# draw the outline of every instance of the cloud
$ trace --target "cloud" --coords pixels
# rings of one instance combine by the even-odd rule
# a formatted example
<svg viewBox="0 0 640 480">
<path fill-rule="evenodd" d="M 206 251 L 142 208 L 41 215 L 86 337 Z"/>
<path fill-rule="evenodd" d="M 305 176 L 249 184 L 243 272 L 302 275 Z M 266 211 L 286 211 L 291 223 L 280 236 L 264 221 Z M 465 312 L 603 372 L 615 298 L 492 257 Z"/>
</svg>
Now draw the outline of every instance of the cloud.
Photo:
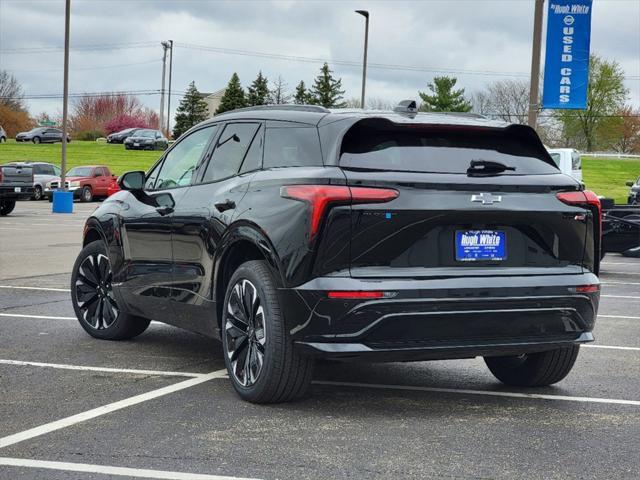
<svg viewBox="0 0 640 480">
<path fill-rule="evenodd" d="M 71 45 L 143 44 L 133 48 L 81 50 L 72 50 L 70 88 L 71 92 L 160 89 L 162 40 L 172 39 L 177 43 L 174 52 L 173 89 L 181 93 L 192 79 L 201 91 L 214 91 L 225 86 L 232 73 L 237 72 L 246 87 L 260 70 L 271 79 L 281 74 L 292 90 L 301 79 L 310 85 L 321 64 L 279 59 L 209 52 L 186 47 L 194 45 L 325 59 L 354 61 L 355 65 L 331 65 L 336 75 L 342 77 L 347 98 L 359 97 L 364 20 L 353 10 L 366 7 L 371 13 L 369 62 L 385 64 L 423 66 L 430 71 L 369 68 L 367 96 L 396 100 L 415 98 L 438 71 L 457 71 L 458 83 L 470 93 L 501 77 L 494 72 L 513 73 L 526 77 L 530 66 L 533 2 L 505 0 L 358 1 L 179 1 L 73 0 Z M 609 59 L 616 59 L 627 73 L 632 103 L 640 106 L 640 2 L 632 0 L 594 1 L 592 50 Z M 63 2 L 16 0 L 0 0 L 0 50 L 62 47 L 64 17 Z M 23 84 L 27 93 L 60 93 L 62 89 L 62 51 L 56 50 L 40 53 L 9 54 L 0 52 L 0 68 L 11 70 Z M 61 110 L 59 99 L 29 101 L 32 112 Z M 159 108 L 159 96 L 151 95 L 140 98 L 151 108 Z M 176 107 L 180 97 L 173 97 L 171 107 Z"/>
</svg>

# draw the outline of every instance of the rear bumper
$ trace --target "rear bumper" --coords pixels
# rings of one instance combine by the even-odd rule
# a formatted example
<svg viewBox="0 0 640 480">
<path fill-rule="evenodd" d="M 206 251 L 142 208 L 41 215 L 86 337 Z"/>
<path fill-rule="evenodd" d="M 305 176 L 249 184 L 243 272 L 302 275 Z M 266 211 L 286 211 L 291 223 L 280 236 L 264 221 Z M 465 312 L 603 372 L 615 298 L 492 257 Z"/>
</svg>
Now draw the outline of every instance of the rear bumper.
<svg viewBox="0 0 640 480">
<path fill-rule="evenodd" d="M 307 354 L 317 356 L 385 361 L 458 358 L 499 355 L 511 355 L 552 349 L 591 341 L 599 300 L 599 293 L 576 293 L 575 286 L 599 284 L 595 275 L 589 273 L 574 275 L 541 275 L 510 277 L 470 277 L 450 279 L 418 280 L 414 279 L 362 280 L 345 277 L 321 277 L 295 289 L 282 289 L 280 293 L 289 332 L 298 348 Z M 328 299 L 328 290 L 383 291 L 387 298 L 371 300 Z"/>
<path fill-rule="evenodd" d="M 34 189 L 33 185 L 26 186 L 20 186 L 21 192 L 15 192 L 15 186 L 0 186 L 0 199 L 14 200 L 27 199 L 33 195 Z"/>
</svg>

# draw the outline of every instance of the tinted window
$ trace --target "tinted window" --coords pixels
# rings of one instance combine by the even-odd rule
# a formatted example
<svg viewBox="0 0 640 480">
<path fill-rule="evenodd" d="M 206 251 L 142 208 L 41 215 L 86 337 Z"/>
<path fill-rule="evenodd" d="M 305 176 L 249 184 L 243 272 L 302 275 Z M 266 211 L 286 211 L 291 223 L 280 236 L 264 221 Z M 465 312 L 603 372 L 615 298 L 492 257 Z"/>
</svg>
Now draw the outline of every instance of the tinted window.
<svg viewBox="0 0 640 480">
<path fill-rule="evenodd" d="M 55 166 L 53 166 L 53 174 L 57 176 L 60 176 L 61 174 L 61 169 L 59 167 Z"/>
<path fill-rule="evenodd" d="M 191 183 L 191 179 L 198 163 L 204 151 L 217 127 L 214 125 L 200 129 L 181 139 L 167 154 L 158 174 L 158 178 L 155 184 L 155 189 L 165 189 L 188 185 Z"/>
<path fill-rule="evenodd" d="M 150 190 L 154 188 L 157 177 L 161 167 L 162 167 L 162 162 L 159 162 L 147 175 L 144 189 L 145 188 L 146 190 Z"/>
<path fill-rule="evenodd" d="M 581 158 L 578 152 L 572 152 L 572 170 L 581 170 Z"/>
<path fill-rule="evenodd" d="M 71 169 L 67 172 L 67 176 L 87 177 L 91 177 L 93 169 L 90 167 L 76 167 Z"/>
<path fill-rule="evenodd" d="M 95 177 L 104 176 L 104 174 L 101 168 L 96 168 L 94 172 Z"/>
<path fill-rule="evenodd" d="M 256 133 L 242 164 L 240 169 L 240 173 L 248 172 L 262 168 L 264 139 L 264 128 L 261 126 L 257 133 Z"/>
<path fill-rule="evenodd" d="M 256 132 L 260 125 L 255 123 L 227 124 L 218 139 L 217 144 L 210 162 L 203 178 L 203 182 L 214 181 L 226 178 L 237 174 L 250 144 L 255 136 Z"/>
<path fill-rule="evenodd" d="M 560 168 L 561 156 L 559 153 L 550 153 L 550 155 L 557 167 Z"/>
<path fill-rule="evenodd" d="M 500 172 L 503 175 L 542 174 L 559 173 L 540 142 L 523 129 L 458 128 L 431 126 L 410 128 L 393 126 L 386 124 L 359 124 L 349 130 L 343 139 L 340 165 L 344 167 L 381 170 L 435 173 L 466 173 L 472 160 L 484 160 L 501 163 L 516 170 Z"/>
<path fill-rule="evenodd" d="M 323 164 L 319 140 L 318 132 L 315 127 L 291 127 L 287 128 L 267 128 L 265 136 L 264 159 L 264 168 L 279 167 L 302 166 L 322 166 Z"/>
<path fill-rule="evenodd" d="M 32 167 L 34 176 L 35 175 L 40 175 L 45 174 L 45 166 L 43 165 L 33 165 Z"/>
</svg>

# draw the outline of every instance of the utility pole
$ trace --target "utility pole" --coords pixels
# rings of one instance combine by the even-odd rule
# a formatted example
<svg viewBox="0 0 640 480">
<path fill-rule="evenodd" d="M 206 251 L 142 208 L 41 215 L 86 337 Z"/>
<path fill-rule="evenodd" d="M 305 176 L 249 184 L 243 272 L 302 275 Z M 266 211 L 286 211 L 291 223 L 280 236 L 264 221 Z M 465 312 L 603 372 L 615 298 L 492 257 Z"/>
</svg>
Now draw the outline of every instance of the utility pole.
<svg viewBox="0 0 640 480">
<path fill-rule="evenodd" d="M 65 11 L 65 23 L 64 58 L 63 102 L 62 148 L 61 157 L 61 179 L 59 187 L 63 192 L 67 190 L 65 182 L 66 178 L 67 143 L 68 121 L 68 95 L 69 73 L 69 48 L 70 26 L 70 0 L 66 0 Z"/>
<path fill-rule="evenodd" d="M 167 50 L 169 47 L 169 43 L 164 41 L 161 44 L 163 48 L 163 63 L 162 72 L 161 95 L 160 104 L 159 127 L 161 130 L 164 126 L 164 111 L 165 89 L 165 84 L 166 64 Z"/>
<path fill-rule="evenodd" d="M 539 106 L 540 59 L 541 53 L 541 44 L 544 0 L 535 0 L 532 56 L 531 69 L 529 107 L 528 118 L 528 125 L 535 129 L 537 125 Z"/>
<path fill-rule="evenodd" d="M 356 10 L 356 14 L 357 13 L 365 17 L 365 33 L 364 44 L 363 67 L 362 81 L 361 100 L 361 108 L 364 109 L 365 107 L 365 95 L 366 79 L 367 63 L 368 43 L 369 21 L 369 12 L 365 10 Z"/>
<path fill-rule="evenodd" d="M 169 40 L 170 48 L 169 72 L 168 88 L 168 92 L 167 103 L 168 103 L 167 110 L 167 124 L 166 128 L 168 134 L 170 132 L 171 110 L 170 106 L 171 104 L 171 94 L 172 72 L 172 68 L 173 46 L 173 40 Z"/>
</svg>

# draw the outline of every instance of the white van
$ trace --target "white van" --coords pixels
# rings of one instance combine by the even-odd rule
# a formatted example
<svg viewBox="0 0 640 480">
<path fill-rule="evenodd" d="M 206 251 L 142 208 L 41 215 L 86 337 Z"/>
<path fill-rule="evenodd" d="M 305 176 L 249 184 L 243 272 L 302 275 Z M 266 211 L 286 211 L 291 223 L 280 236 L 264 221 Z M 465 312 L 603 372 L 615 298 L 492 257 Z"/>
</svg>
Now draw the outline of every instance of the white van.
<svg viewBox="0 0 640 480">
<path fill-rule="evenodd" d="M 547 149 L 550 155 L 562 173 L 569 175 L 582 182 L 582 169 L 580 153 L 577 150 L 569 148 L 559 148 L 555 149 Z"/>
</svg>

